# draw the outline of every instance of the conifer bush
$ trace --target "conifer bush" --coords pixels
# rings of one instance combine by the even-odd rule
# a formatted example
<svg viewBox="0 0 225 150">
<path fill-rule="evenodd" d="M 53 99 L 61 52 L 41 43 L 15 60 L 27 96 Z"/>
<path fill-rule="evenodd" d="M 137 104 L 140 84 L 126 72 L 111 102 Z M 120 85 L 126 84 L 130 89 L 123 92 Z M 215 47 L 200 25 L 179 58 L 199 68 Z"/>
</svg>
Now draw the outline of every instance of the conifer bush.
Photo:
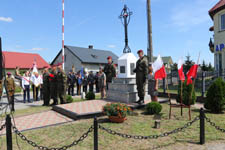
<svg viewBox="0 0 225 150">
<path fill-rule="evenodd" d="M 181 101 L 181 84 L 183 84 L 182 96 L 182 100 L 183 104 L 190 106 L 188 105 L 194 105 L 196 101 L 196 98 L 195 89 L 193 89 L 192 98 L 190 99 L 191 94 L 192 90 L 192 84 L 187 85 L 187 81 L 186 81 L 182 83 L 179 83 L 178 90 L 178 95 L 176 100 L 179 104 Z"/>
<path fill-rule="evenodd" d="M 204 104 L 204 107 L 214 113 L 221 113 L 223 110 L 225 106 L 225 83 L 222 78 L 219 78 L 215 80 L 212 84 L 207 91 L 206 100 Z"/>
</svg>

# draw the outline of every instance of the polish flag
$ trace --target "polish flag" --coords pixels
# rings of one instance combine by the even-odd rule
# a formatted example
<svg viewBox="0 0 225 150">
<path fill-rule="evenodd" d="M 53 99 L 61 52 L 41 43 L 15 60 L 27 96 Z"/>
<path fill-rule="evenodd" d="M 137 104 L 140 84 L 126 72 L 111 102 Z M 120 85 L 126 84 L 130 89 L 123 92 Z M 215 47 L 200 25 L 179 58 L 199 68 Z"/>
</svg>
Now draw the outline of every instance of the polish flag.
<svg viewBox="0 0 225 150">
<path fill-rule="evenodd" d="M 166 77 L 166 73 L 164 65 L 161 57 L 159 56 L 161 55 L 159 55 L 155 62 L 152 64 L 154 75 L 156 80 L 157 79 L 161 80 Z"/>
<path fill-rule="evenodd" d="M 197 76 L 198 65 L 196 64 L 194 64 L 190 69 L 187 74 L 187 85 L 192 84 L 192 78 L 196 78 Z"/>
<path fill-rule="evenodd" d="M 182 58 L 180 60 L 179 58 L 178 65 L 178 73 L 181 81 L 183 82 L 185 80 L 185 76 L 183 70 L 183 66 L 184 62 Z"/>
<path fill-rule="evenodd" d="M 33 68 L 32 73 L 38 73 L 37 64 L 36 63 L 36 59 L 33 63 Z"/>
</svg>

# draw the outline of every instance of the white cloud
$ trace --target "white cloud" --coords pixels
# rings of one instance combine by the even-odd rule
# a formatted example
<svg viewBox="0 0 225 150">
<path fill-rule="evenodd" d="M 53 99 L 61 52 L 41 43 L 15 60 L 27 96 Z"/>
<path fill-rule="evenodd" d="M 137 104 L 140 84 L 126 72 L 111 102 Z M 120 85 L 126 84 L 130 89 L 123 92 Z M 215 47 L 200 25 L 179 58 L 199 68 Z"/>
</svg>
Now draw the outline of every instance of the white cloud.
<svg viewBox="0 0 225 150">
<path fill-rule="evenodd" d="M 10 17 L 0 17 L 0 21 L 7 22 L 12 22 L 14 20 Z"/>
<path fill-rule="evenodd" d="M 47 50 L 47 48 L 33 48 L 29 50 L 35 51 L 38 51 Z"/>
<path fill-rule="evenodd" d="M 111 45 L 106 46 L 109 48 L 116 48 L 116 45 L 111 44 Z"/>
<path fill-rule="evenodd" d="M 187 2 L 185 3 L 179 4 L 175 6 L 172 11 L 172 15 L 170 17 L 171 25 L 177 27 L 179 31 L 187 31 L 191 29 L 193 27 L 207 22 L 210 21 L 210 18 L 208 14 L 209 9 L 218 1 L 216 0 L 196 0 L 188 3 Z"/>
</svg>

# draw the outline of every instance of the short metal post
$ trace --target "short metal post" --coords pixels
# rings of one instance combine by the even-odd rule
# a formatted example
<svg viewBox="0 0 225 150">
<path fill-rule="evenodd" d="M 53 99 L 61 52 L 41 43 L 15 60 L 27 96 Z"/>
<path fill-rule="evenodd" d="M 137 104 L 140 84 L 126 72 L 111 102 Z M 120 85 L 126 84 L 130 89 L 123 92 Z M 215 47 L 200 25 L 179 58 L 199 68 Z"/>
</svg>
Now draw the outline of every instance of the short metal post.
<svg viewBox="0 0 225 150">
<path fill-rule="evenodd" d="M 12 150 L 12 132 L 11 127 L 12 129 L 11 119 L 10 115 L 7 115 L 6 118 L 6 134 L 7 146 L 7 150 Z"/>
<path fill-rule="evenodd" d="M 202 75 L 202 99 L 204 97 L 205 91 L 205 72 L 203 70 Z"/>
<path fill-rule="evenodd" d="M 98 150 L 98 121 L 96 117 L 94 119 L 94 150 Z"/>
<path fill-rule="evenodd" d="M 203 108 L 201 108 L 200 111 L 200 143 L 201 145 L 205 144 L 205 116 Z"/>
<path fill-rule="evenodd" d="M 165 77 L 163 80 L 163 92 L 165 95 L 166 91 L 166 86 Z"/>
</svg>

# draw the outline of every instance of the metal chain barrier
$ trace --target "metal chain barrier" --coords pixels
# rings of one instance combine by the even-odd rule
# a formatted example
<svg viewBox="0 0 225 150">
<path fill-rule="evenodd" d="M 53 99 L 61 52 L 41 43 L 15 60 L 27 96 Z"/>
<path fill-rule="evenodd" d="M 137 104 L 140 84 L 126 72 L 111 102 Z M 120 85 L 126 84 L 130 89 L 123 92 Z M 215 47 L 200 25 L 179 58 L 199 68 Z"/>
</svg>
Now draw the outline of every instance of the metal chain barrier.
<svg viewBox="0 0 225 150">
<path fill-rule="evenodd" d="M 170 135 L 173 134 L 180 132 L 189 127 L 194 123 L 199 120 L 199 116 L 197 116 L 193 121 L 189 122 L 182 127 L 172 130 L 173 131 L 163 133 L 159 135 L 142 136 L 138 135 L 133 135 L 123 134 L 110 129 L 108 129 L 100 125 L 99 126 L 100 129 L 107 132 L 108 133 L 113 135 L 117 135 L 124 138 L 129 138 L 141 140 L 144 139 L 156 139 L 160 137 L 165 137 Z"/>
<path fill-rule="evenodd" d="M 218 126 L 208 118 L 205 116 L 205 120 L 212 126 L 216 128 L 216 130 L 218 130 L 225 133 L 225 129 L 222 129 L 222 128 Z"/>
<path fill-rule="evenodd" d="M 44 146 L 40 146 L 38 145 L 34 142 L 28 139 L 27 138 L 27 137 L 20 132 L 15 126 L 11 127 L 13 128 L 13 130 L 21 139 L 29 144 L 34 147 L 39 149 L 40 150 L 67 150 L 69 148 L 77 145 L 81 142 L 88 137 L 89 133 L 93 132 L 94 127 L 92 125 L 88 130 L 88 131 L 83 134 L 79 139 L 74 141 L 69 145 L 63 146 L 59 148 L 49 148 Z"/>
</svg>

